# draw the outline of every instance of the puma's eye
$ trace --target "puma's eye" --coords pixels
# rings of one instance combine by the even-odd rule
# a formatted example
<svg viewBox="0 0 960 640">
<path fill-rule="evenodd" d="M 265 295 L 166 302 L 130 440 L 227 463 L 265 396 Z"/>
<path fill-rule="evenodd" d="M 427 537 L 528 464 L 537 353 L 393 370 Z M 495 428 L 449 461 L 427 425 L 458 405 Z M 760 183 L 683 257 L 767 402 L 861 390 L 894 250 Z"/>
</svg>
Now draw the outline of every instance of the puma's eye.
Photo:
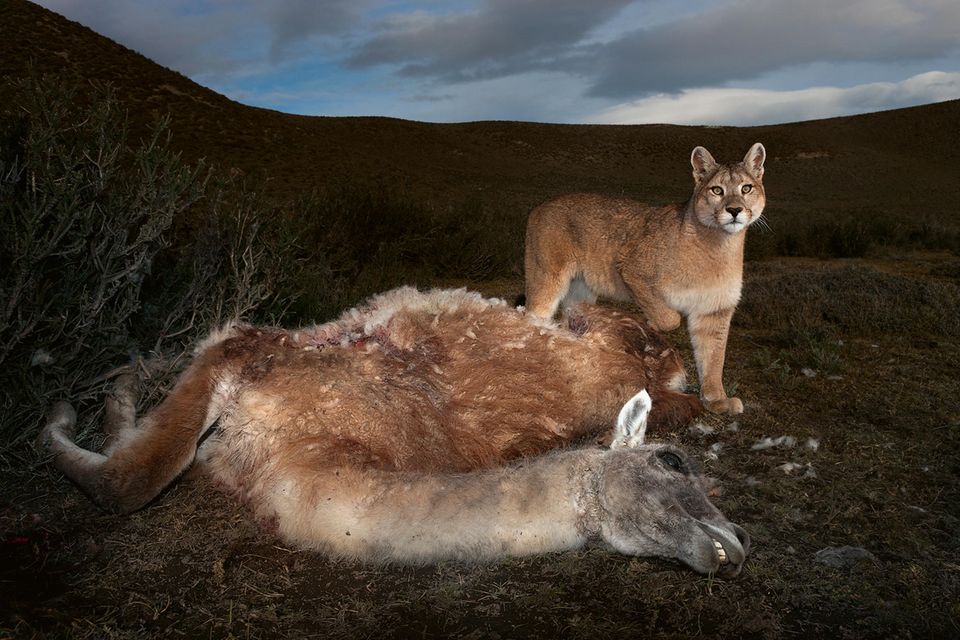
<svg viewBox="0 0 960 640">
<path fill-rule="evenodd" d="M 667 450 L 661 450 L 656 453 L 657 457 L 663 464 L 677 472 L 683 472 L 683 460 L 676 454 Z"/>
<path fill-rule="evenodd" d="M 747 184 L 743 185 L 741 189 L 743 194 L 747 194 L 751 192 L 753 188 L 753 185 Z"/>
<path fill-rule="evenodd" d="M 712 193 L 713 193 L 718 196 L 723 195 L 724 192 L 722 188 L 718 186 L 715 186 L 711 188 Z"/>
</svg>

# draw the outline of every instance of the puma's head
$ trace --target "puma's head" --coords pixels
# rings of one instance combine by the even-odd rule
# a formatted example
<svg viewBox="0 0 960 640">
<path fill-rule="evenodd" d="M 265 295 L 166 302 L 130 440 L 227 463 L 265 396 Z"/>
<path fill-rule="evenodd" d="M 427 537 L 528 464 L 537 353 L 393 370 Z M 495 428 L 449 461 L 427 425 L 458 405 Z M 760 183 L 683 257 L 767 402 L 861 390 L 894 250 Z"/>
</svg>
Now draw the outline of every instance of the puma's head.
<svg viewBox="0 0 960 640">
<path fill-rule="evenodd" d="M 705 148 L 698 146 L 692 151 L 691 158 L 695 186 L 692 204 L 697 220 L 706 227 L 720 229 L 731 234 L 739 233 L 761 216 L 765 203 L 765 194 L 762 182 L 766 153 L 762 144 L 756 142 L 747 153 L 742 162 L 730 165 L 719 165 Z"/>
</svg>

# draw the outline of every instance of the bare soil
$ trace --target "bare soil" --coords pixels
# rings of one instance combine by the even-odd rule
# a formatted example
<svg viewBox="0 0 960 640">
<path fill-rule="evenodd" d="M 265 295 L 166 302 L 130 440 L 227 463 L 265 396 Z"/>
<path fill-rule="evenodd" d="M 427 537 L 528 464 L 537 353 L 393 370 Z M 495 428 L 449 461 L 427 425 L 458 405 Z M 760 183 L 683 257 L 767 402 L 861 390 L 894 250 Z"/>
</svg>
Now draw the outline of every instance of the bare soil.
<svg viewBox="0 0 960 640">
<path fill-rule="evenodd" d="M 955 376 L 960 353 L 957 325 L 960 259 L 944 254 L 913 254 L 882 260 L 775 260 L 747 264 L 748 280 L 728 351 L 727 383 L 745 402 L 747 411 L 736 419 L 708 414 L 693 430 L 653 435 L 685 447 L 723 487 L 717 505 L 752 534 L 755 545 L 741 577 L 728 581 L 707 578 L 667 561 L 624 557 L 600 548 L 483 565 L 371 566 L 289 548 L 201 477 L 185 477 L 147 509 L 128 517 L 104 515 L 44 463 L 25 460 L 21 471 L 7 474 L 0 495 L 0 637 L 140 638 L 145 637 L 372 637 L 723 637 L 780 638 L 797 636 L 867 638 L 956 637 L 960 632 L 960 407 Z M 818 550 L 844 546 L 861 547 L 873 556 L 836 569 L 816 561 Z M 519 280 L 482 285 L 484 293 L 508 297 L 522 290 Z M 762 437 L 795 437 L 796 445 L 753 450 Z M 688 337 L 679 329 L 673 339 L 684 346 Z"/>
</svg>

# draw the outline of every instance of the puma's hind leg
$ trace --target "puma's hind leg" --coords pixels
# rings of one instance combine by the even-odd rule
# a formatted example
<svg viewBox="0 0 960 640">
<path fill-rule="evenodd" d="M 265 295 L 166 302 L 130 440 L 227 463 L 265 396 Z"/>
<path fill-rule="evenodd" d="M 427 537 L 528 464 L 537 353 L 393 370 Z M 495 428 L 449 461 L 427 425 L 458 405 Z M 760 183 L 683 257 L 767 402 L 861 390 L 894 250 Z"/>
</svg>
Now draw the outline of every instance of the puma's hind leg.
<svg viewBox="0 0 960 640">
<path fill-rule="evenodd" d="M 526 310 L 528 314 L 544 319 L 552 319 L 561 302 L 570 291 L 571 283 L 578 275 L 579 269 L 565 230 L 549 223 L 551 213 L 549 209 L 538 208 L 533 211 L 528 220 L 524 257 Z"/>
<path fill-rule="evenodd" d="M 533 261 L 528 261 L 526 280 L 526 312 L 538 318 L 551 319 L 556 313 L 562 301 L 567 297 L 576 276 L 576 267 L 572 264 L 546 267 Z M 535 262 L 531 267 L 530 262 Z"/>
</svg>

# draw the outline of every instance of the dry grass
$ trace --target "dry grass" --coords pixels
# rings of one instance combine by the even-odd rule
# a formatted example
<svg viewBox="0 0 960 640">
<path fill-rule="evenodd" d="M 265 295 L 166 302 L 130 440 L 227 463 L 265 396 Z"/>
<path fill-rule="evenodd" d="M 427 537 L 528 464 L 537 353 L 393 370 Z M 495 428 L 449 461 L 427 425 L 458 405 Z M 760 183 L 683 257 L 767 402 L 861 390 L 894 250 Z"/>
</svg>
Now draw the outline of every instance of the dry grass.
<svg viewBox="0 0 960 640">
<path fill-rule="evenodd" d="M 903 265 L 928 264 L 925 273 L 898 274 L 896 288 L 885 289 L 899 262 L 852 267 L 825 262 L 815 275 L 798 262 L 776 261 L 757 268 L 748 280 L 746 301 L 766 290 L 771 278 L 818 282 L 823 278 L 845 284 L 828 297 L 850 313 L 817 327 L 840 341 L 834 373 L 816 369 L 812 377 L 776 358 L 763 364 L 760 354 L 774 344 L 802 360 L 805 347 L 786 343 L 783 324 L 767 320 L 741 321 L 731 340 L 727 378 L 746 402 L 747 412 L 736 420 L 707 416 L 713 434 L 656 434 L 689 450 L 722 485 L 721 509 L 752 532 L 755 546 L 742 577 L 728 582 L 705 579 L 669 562 L 621 557 L 600 548 L 480 566 L 450 564 L 423 567 L 367 566 L 285 548 L 270 533 L 259 529 L 242 508 L 214 491 L 201 479 L 185 479 L 149 508 L 128 518 L 103 515 L 46 466 L 8 474 L 2 499 L 6 539 L 0 598 L 6 605 L 1 619 L 16 637 L 330 637 L 684 637 L 688 636 L 778 638 L 804 634 L 838 637 L 944 637 L 960 633 L 960 557 L 958 536 L 960 409 L 954 378 L 960 343 L 950 332 L 905 334 L 883 318 L 860 328 L 853 324 L 866 282 L 881 293 L 871 304 L 896 308 L 897 298 L 923 295 L 932 285 L 947 285 L 939 274 L 952 259 L 926 255 Z M 866 547 L 877 559 L 839 570 L 816 563 L 813 555 L 822 548 L 846 545 Z M 769 296 L 764 307 L 765 318 L 790 317 L 791 297 Z M 764 436 L 794 435 L 799 444 L 791 448 L 751 449 Z M 486 293 L 519 291 L 520 281 L 493 283 Z M 715 443 L 723 443 L 716 461 L 705 455 Z M 788 475 L 778 468 L 788 461 L 802 466 Z"/>
</svg>

